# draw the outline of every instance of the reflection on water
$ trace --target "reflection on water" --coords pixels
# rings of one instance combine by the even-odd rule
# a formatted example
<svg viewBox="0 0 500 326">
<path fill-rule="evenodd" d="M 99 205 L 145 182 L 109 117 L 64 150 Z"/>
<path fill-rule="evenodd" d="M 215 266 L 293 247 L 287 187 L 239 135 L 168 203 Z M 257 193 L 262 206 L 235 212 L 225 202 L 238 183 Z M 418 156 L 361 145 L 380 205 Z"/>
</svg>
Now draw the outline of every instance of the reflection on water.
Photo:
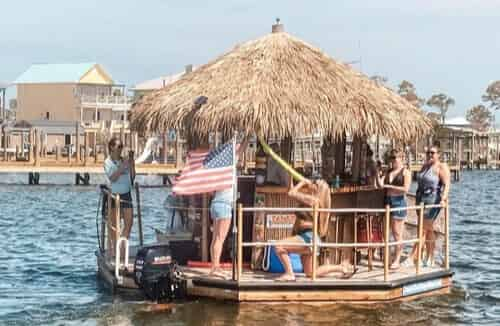
<svg viewBox="0 0 500 326">
<path fill-rule="evenodd" d="M 132 303 L 110 296 L 96 279 L 96 271 L 94 251 L 96 247 L 95 210 L 97 195 L 95 186 L 83 187 L 55 185 L 47 186 L 35 186 L 11 185 L 16 183 L 25 183 L 24 176 L 14 175 L 0 175 L 0 181 L 11 184 L 0 186 L 0 260 L 5 263 L 0 265 L 0 324 L 107 325 L 306 325 L 314 324 L 367 325 L 416 325 L 495 324 L 500 323 L 500 263 L 500 221 L 497 216 L 500 209 L 498 172 L 479 171 L 463 173 L 463 180 L 452 187 L 451 254 L 451 266 L 455 273 L 454 287 L 449 295 L 427 298 L 410 302 L 370 305 L 260 304 L 235 304 L 202 300 L 179 304 L 169 310 L 151 313 L 145 303 Z M 145 224 L 160 228 L 165 227 L 165 213 L 161 207 L 167 191 L 158 189 L 145 191 L 143 195 Z M 41 182 L 56 184 L 71 182 L 72 176 L 42 176 Z M 140 182 L 159 183 L 159 178 L 147 177 Z M 153 229 L 145 228 L 146 239 L 153 239 Z"/>
</svg>

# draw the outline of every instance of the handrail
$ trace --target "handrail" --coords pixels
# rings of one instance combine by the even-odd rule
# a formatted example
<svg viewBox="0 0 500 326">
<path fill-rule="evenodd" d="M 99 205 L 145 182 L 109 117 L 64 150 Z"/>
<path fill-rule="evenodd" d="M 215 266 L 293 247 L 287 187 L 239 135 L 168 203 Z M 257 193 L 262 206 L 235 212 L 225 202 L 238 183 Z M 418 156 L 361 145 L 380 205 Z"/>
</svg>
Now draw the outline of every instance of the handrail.
<svg viewBox="0 0 500 326">
<path fill-rule="evenodd" d="M 236 264 L 237 275 L 235 277 L 237 281 L 241 280 L 242 268 L 242 247 L 252 247 L 265 246 L 279 243 L 280 245 L 312 248 L 313 252 L 312 276 L 312 280 L 316 280 L 316 258 L 317 248 L 355 248 L 359 247 L 368 248 L 379 248 L 384 247 L 384 281 L 388 281 L 389 273 L 389 247 L 406 244 L 417 244 L 417 255 L 416 274 L 419 275 L 420 271 L 420 263 L 423 244 L 423 220 L 424 210 L 430 208 L 445 208 L 445 268 L 449 269 L 449 203 L 430 205 L 423 204 L 416 206 L 409 206 L 401 208 L 390 208 L 387 204 L 385 209 L 365 209 L 361 208 L 343 209 L 318 209 L 316 206 L 312 208 L 301 208 L 251 207 L 243 207 L 240 203 L 238 206 L 238 216 L 237 225 L 238 231 L 237 252 L 238 252 Z M 243 226 L 243 212 L 313 212 L 313 236 L 312 243 L 290 243 L 270 240 L 266 241 L 246 242 L 242 242 Z M 319 243 L 316 241 L 318 226 L 318 212 L 341 213 L 365 213 L 369 212 L 374 213 L 385 213 L 384 220 L 384 241 L 375 243 L 367 242 L 358 243 L 356 239 L 354 243 L 331 243 L 325 242 Z M 418 211 L 417 234 L 417 238 L 397 241 L 389 241 L 389 229 L 391 212 L 404 211 L 409 211 L 411 210 Z"/>
</svg>

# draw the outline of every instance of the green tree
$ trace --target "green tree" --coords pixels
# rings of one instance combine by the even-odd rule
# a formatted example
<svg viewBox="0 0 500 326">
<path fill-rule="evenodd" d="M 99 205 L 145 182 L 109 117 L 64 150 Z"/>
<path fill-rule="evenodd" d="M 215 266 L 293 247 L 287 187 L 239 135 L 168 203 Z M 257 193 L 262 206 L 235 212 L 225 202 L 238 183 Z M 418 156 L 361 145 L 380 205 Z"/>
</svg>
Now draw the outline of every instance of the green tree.
<svg viewBox="0 0 500 326">
<path fill-rule="evenodd" d="M 425 98 L 420 98 L 417 94 L 415 86 L 410 82 L 405 80 L 404 80 L 398 85 L 398 89 L 397 91 L 400 96 L 404 98 L 413 105 L 417 107 L 421 107 L 425 102 Z"/>
<path fill-rule="evenodd" d="M 493 114 L 488 108 L 483 105 L 476 105 L 467 111 L 466 117 L 467 121 L 471 122 L 472 127 L 480 131 L 486 131 L 491 124 L 493 120 Z"/>
<path fill-rule="evenodd" d="M 446 95 L 447 94 L 439 93 L 441 94 L 436 94 L 431 97 L 427 102 L 427 105 L 438 108 L 440 111 L 441 117 L 441 121 L 444 125 L 445 121 L 445 118 L 448 110 L 451 105 L 452 107 L 455 103 L 455 100 L 452 98 Z"/>
<path fill-rule="evenodd" d="M 490 109 L 491 108 L 495 110 L 496 110 L 500 109 L 500 81 L 497 81 L 493 82 L 487 87 L 486 92 L 482 97 L 483 102 L 489 102 Z"/>
<path fill-rule="evenodd" d="M 440 124 L 441 119 L 441 115 L 439 113 L 433 112 L 428 112 L 427 115 L 428 118 L 430 118 L 434 125 L 437 126 Z"/>
</svg>

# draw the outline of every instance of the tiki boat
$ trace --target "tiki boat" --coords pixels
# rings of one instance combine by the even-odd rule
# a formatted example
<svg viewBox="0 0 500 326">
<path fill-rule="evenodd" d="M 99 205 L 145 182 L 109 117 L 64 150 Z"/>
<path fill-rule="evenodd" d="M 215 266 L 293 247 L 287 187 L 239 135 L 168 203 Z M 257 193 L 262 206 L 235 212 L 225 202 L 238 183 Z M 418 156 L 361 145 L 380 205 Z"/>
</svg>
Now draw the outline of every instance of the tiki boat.
<svg viewBox="0 0 500 326">
<path fill-rule="evenodd" d="M 373 136 L 383 136 L 398 144 L 406 144 L 431 132 L 431 123 L 420 110 L 389 90 L 343 64 L 337 62 L 319 50 L 285 33 L 280 23 L 273 25 L 273 33 L 241 45 L 165 87 L 139 100 L 132 111 L 132 127 L 145 133 L 163 133 L 173 128 L 185 137 L 189 146 L 216 146 L 220 138 L 230 140 L 234 135 L 253 138 L 254 144 L 246 153 L 239 174 L 234 183 L 239 197 L 233 215 L 233 231 L 224 244 L 229 275 L 225 280 L 208 275 L 210 231 L 209 195 L 202 194 L 182 199 L 181 203 L 171 204 L 169 208 L 191 211 L 186 218 L 192 226 L 189 240 L 180 247 L 178 238 L 160 242 L 168 256 L 157 260 L 165 265 L 164 280 L 154 285 L 134 281 L 134 277 L 145 271 L 141 262 L 146 247 L 140 234 L 139 247 L 129 246 L 125 238 L 121 240 L 128 249 L 124 262 L 118 249 L 113 261 L 107 260 L 104 221 L 101 234 L 101 250 L 97 252 L 100 275 L 116 290 L 162 288 L 162 282 L 169 287 L 168 295 L 175 297 L 174 291 L 193 297 L 202 297 L 240 302 L 306 301 L 327 302 L 389 302 L 445 293 L 451 288 L 452 272 L 449 266 L 449 207 L 443 207 L 437 225 L 439 255 L 435 265 L 423 267 L 419 254 L 415 266 L 389 270 L 391 248 L 397 245 L 411 246 L 415 244 L 419 253 L 423 250 L 423 206 L 408 205 L 407 233 L 399 243 L 391 240 L 389 228 L 391 209 L 384 205 L 384 191 L 364 183 L 367 146 Z M 321 135 L 321 177 L 331 184 L 331 209 L 302 208 L 288 196 L 288 188 L 276 182 L 268 167 L 272 159 L 297 179 L 308 173 L 306 168 L 298 174 L 291 159 L 297 150 L 293 143 L 305 135 Z M 299 211 L 310 211 L 313 217 L 313 242 L 303 245 L 311 248 L 313 255 L 312 274 L 309 278 L 299 272 L 295 282 L 277 282 L 269 267 L 271 263 L 270 245 L 291 235 L 293 224 Z M 316 272 L 318 266 L 342 262 L 354 265 L 358 271 L 350 278 L 344 279 L 334 274 L 319 278 Z M 321 242 L 317 242 L 318 214 L 329 212 L 328 232 Z M 142 233 L 140 202 L 141 187 L 136 186 L 138 230 Z M 280 157 L 268 145 L 273 139 L 279 143 Z M 104 214 L 105 219 L 120 218 Z M 179 262 L 181 266 L 173 266 L 173 261 Z M 136 251 L 142 254 L 137 260 Z"/>
</svg>

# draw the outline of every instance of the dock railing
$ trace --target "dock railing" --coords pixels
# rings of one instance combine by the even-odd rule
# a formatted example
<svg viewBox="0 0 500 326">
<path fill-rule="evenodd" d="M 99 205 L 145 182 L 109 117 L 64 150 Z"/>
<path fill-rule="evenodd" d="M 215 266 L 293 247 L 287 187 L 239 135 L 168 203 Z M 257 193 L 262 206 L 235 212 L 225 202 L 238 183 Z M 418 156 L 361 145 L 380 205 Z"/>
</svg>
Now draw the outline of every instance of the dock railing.
<svg viewBox="0 0 500 326">
<path fill-rule="evenodd" d="M 384 268 L 384 280 L 386 283 L 389 279 L 389 248 L 393 246 L 398 246 L 406 244 L 417 244 L 417 262 L 415 265 L 415 272 L 417 276 L 421 272 L 420 268 L 422 253 L 424 242 L 423 225 L 424 215 L 424 210 L 437 207 L 444 208 L 444 268 L 449 270 L 449 208 L 448 203 L 441 205 L 427 205 L 409 206 L 402 208 L 391 208 L 387 205 L 384 209 L 371 209 L 359 208 L 337 209 L 320 209 L 316 206 L 312 208 L 287 208 L 265 207 L 244 207 L 240 204 L 238 205 L 237 220 L 237 255 L 235 280 L 240 281 L 242 276 L 243 256 L 243 247 L 256 247 L 280 244 L 285 246 L 312 247 L 312 280 L 316 280 L 317 260 L 317 255 L 319 248 L 379 248 L 384 248 L 383 266 Z M 313 220 L 313 235 L 311 243 L 284 242 L 279 240 L 252 242 L 243 242 L 243 212 L 277 212 L 281 213 L 312 212 Z M 384 214 L 384 223 L 383 242 L 359 242 L 355 239 L 354 243 L 340 243 L 324 242 L 318 243 L 318 215 L 322 212 L 326 212 L 332 214 L 348 214 L 371 213 Z M 417 237 L 405 240 L 395 241 L 390 241 L 390 220 L 391 212 L 404 211 L 410 211 L 414 210 L 418 213 L 417 230 Z M 349 216 L 336 215 L 336 217 L 349 218 Z"/>
</svg>

